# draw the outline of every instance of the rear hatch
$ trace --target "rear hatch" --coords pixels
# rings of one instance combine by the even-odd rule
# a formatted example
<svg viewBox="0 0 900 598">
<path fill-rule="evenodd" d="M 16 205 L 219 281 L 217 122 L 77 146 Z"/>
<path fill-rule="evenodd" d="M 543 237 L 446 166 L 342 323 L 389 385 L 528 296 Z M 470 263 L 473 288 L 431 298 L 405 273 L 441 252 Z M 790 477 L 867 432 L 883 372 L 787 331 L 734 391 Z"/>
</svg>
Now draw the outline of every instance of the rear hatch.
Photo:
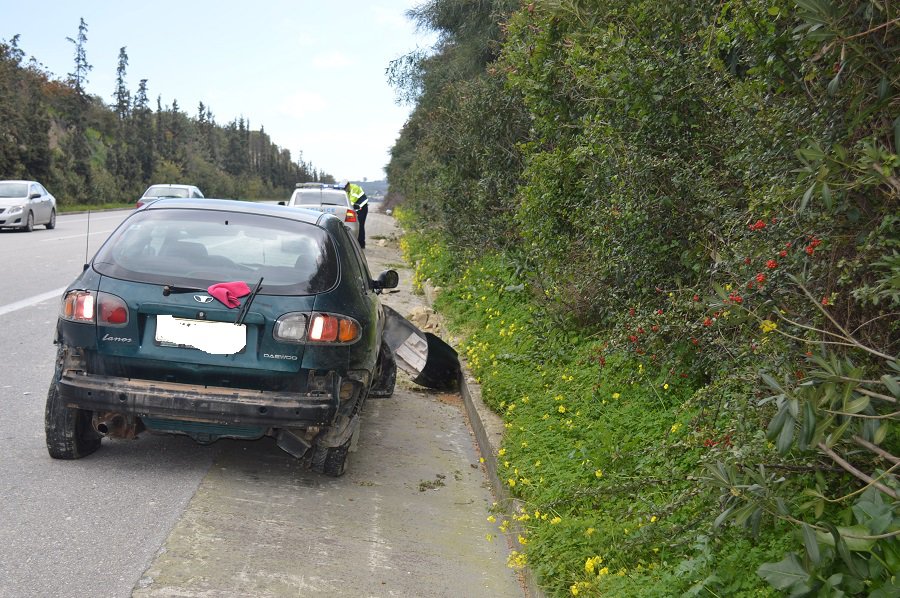
<svg viewBox="0 0 900 598">
<path fill-rule="evenodd" d="M 171 382 L 267 390 L 297 390 L 305 352 L 303 343 L 278 341 L 273 334 L 275 322 L 285 314 L 315 311 L 317 297 L 337 285 L 340 270 L 329 233 L 310 223 L 258 215 L 204 210 L 156 209 L 162 202 L 135 214 L 115 232 L 94 259 L 92 266 L 101 276 L 97 284 L 99 311 L 103 311 L 104 297 L 111 297 L 109 305 L 121 304 L 127 311 L 127 319 L 119 317 L 114 325 L 100 319 L 96 331 L 97 352 L 88 355 L 89 370 L 97 374 Z M 254 289 L 261 279 L 260 291 L 246 308 L 250 296 L 235 297 L 235 308 L 225 304 L 228 297 L 209 292 L 210 285 L 224 283 Z M 335 351 L 335 362 L 346 364 L 346 351 Z"/>
<path fill-rule="evenodd" d="M 344 222 L 348 221 L 348 211 L 353 212 L 352 207 L 345 191 L 331 188 L 301 188 L 295 190 L 289 203 L 293 207 L 300 207 L 334 215 Z M 355 221 L 355 212 L 351 218 Z"/>
<path fill-rule="evenodd" d="M 241 309 L 230 309 L 215 299 L 209 302 L 210 296 L 205 290 L 179 292 L 164 296 L 161 286 L 124 281 L 103 277 L 99 291 L 124 299 L 129 297 L 129 322 L 123 326 L 97 326 L 97 362 L 89 369 L 98 374 L 169 382 L 267 390 L 289 390 L 297 384 L 296 375 L 302 368 L 305 345 L 275 341 L 273 334 L 274 321 L 280 316 L 290 312 L 307 312 L 315 310 L 315 296 L 292 297 L 256 295 L 241 323 L 235 324 Z"/>
</svg>

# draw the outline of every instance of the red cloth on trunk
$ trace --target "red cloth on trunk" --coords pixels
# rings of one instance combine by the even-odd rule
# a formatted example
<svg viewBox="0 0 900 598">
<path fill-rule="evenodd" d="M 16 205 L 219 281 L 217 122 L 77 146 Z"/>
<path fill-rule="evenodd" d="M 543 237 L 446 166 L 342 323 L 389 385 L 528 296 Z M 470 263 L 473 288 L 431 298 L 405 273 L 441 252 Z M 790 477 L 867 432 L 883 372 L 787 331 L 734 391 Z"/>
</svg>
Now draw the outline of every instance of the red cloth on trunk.
<svg viewBox="0 0 900 598">
<path fill-rule="evenodd" d="M 230 308 L 236 308 L 240 306 L 239 298 L 250 294 L 250 289 L 246 283 L 242 281 L 234 281 L 236 282 L 218 283 L 210 286 L 207 290 L 209 294 Z"/>
</svg>

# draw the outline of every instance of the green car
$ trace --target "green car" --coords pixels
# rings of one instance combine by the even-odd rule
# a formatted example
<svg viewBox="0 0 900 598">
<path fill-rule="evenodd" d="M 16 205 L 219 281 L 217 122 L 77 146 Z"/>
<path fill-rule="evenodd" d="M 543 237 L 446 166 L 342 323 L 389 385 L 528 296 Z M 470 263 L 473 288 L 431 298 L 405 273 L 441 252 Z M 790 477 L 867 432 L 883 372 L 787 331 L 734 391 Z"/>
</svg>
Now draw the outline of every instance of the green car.
<svg viewBox="0 0 900 598">
<path fill-rule="evenodd" d="M 203 444 L 222 438 L 251 439 L 272 436 L 280 447 L 305 462 L 313 470 L 337 477 L 344 472 L 348 453 L 358 434 L 361 408 L 368 397 L 392 395 L 397 367 L 391 348 L 383 340 L 385 316 L 379 293 L 398 284 L 397 272 L 389 269 L 373 280 L 357 242 L 337 217 L 300 209 L 227 200 L 161 199 L 135 211 L 115 230 L 63 296 L 56 330 L 57 358 L 45 411 L 47 449 L 54 459 L 78 459 L 99 449 L 103 437 L 133 438 L 144 430 L 187 435 Z"/>
</svg>

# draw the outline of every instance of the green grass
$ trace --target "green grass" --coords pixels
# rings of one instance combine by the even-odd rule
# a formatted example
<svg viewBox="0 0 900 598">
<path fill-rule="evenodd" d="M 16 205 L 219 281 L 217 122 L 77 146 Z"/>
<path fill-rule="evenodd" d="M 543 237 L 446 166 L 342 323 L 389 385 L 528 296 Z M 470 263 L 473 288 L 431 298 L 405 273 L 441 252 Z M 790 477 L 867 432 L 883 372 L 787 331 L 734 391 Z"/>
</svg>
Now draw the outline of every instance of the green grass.
<svg viewBox="0 0 900 598">
<path fill-rule="evenodd" d="M 57 204 L 57 208 L 60 213 L 74 213 L 92 211 L 98 211 L 122 209 L 130 209 L 134 208 L 135 204 L 133 201 L 128 203 L 110 203 L 83 205 Z"/>
<path fill-rule="evenodd" d="M 738 528 L 726 528 L 715 534 L 711 523 L 719 513 L 720 490 L 706 482 L 706 467 L 739 449 L 748 453 L 771 451 L 756 422 L 741 423 L 740 401 L 749 394 L 741 380 L 725 379 L 706 384 L 629 353 L 604 353 L 609 340 L 601 334 L 589 335 L 543 316 L 531 289 L 516 278 L 514 265 L 490 254 L 456 265 L 440 243 L 409 233 L 400 242 L 408 260 L 416 266 L 414 282 L 430 279 L 444 288 L 435 305 L 445 317 L 452 333 L 463 340 L 458 348 L 482 389 L 483 401 L 504 417 L 506 429 L 503 446 L 496 458 L 501 479 L 522 508 L 496 517 L 498 532 L 523 529 L 509 566 L 529 566 L 550 596 L 631 596 L 763 596 L 776 594 L 755 572 L 760 563 L 779 560 L 794 540 L 788 531 L 771 523 L 753 541 Z M 731 406 L 727 418 L 718 411 L 723 403 Z"/>
</svg>

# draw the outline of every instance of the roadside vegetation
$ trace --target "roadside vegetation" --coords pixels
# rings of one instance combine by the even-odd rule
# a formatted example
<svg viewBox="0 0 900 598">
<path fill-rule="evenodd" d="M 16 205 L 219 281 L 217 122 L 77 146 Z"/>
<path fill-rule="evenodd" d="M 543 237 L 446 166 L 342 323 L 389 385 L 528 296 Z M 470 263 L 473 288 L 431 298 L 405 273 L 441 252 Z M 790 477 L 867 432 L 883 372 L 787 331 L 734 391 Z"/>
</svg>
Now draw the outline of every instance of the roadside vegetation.
<svg viewBox="0 0 900 598">
<path fill-rule="evenodd" d="M 440 286 L 436 307 L 445 314 L 489 405 L 504 417 L 507 430 L 497 465 L 516 506 L 491 515 L 500 533 L 518 529 L 510 567 L 528 567 L 552 596 L 893 596 L 900 592 L 900 483 L 898 326 L 900 311 L 900 157 L 900 14 L 888 4 L 865 1 L 738 0 L 721 3 L 557 0 L 542 2 L 431 0 L 410 14 L 441 37 L 433 52 L 412 52 L 389 70 L 400 96 L 415 108 L 393 150 L 388 170 L 392 201 L 406 231 L 402 248 L 416 269 L 416 284 Z"/>
<path fill-rule="evenodd" d="M 72 44 L 74 60 L 72 72 L 61 78 L 48 71 L 35 56 L 26 60 L 25 50 L 19 46 L 19 36 L 0 41 L 0 179 L 37 179 L 57 198 L 59 211 L 122 205 L 131 208 L 150 183 L 196 184 L 207 197 L 254 199 L 287 199 L 296 183 L 311 181 L 334 182 L 333 177 L 301 159 L 293 159 L 290 151 L 274 145 L 262 126 L 252 131 L 250 122 L 241 117 L 224 124 L 218 123 L 211 107 L 201 101 L 192 117 L 174 99 L 152 98 L 148 79 L 140 79 L 136 87 L 128 88 L 128 54 L 125 46 L 119 50 L 115 87 L 108 101 L 85 92 L 92 67 L 88 59 L 88 24 L 82 19 L 75 35 L 67 40 Z"/>
</svg>

